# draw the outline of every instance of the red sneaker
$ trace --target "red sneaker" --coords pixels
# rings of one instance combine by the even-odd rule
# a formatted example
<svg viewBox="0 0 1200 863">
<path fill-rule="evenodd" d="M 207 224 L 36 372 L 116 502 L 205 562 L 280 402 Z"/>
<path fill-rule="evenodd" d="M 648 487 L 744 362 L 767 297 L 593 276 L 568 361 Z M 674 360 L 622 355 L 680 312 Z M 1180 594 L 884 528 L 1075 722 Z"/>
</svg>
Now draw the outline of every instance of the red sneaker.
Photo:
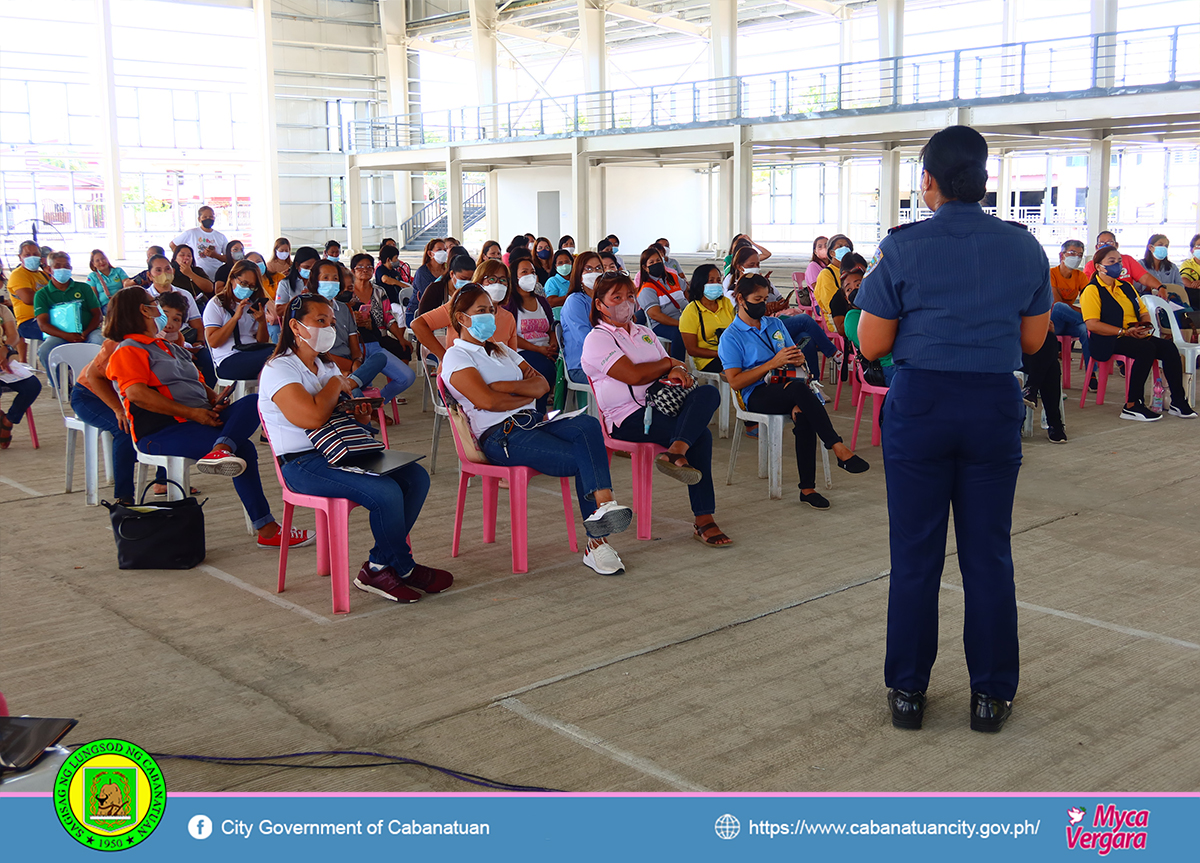
<svg viewBox="0 0 1200 863">
<path fill-rule="evenodd" d="M 361 590 L 377 595 L 385 599 L 402 603 L 410 603 L 417 602 L 420 598 L 420 593 L 405 585 L 397 576 L 395 569 L 389 565 L 377 571 L 371 569 L 369 563 L 364 563 L 358 575 L 353 584 Z"/>
<path fill-rule="evenodd" d="M 196 469 L 203 473 L 232 477 L 240 475 L 246 468 L 246 462 L 229 451 L 221 450 L 214 450 L 196 462 Z"/>
<path fill-rule="evenodd" d="M 432 568 L 416 563 L 413 570 L 408 576 L 402 578 L 403 583 L 411 587 L 416 588 L 428 594 L 440 593 L 450 587 L 453 583 L 453 577 L 449 572 Z"/>
<path fill-rule="evenodd" d="M 292 528 L 288 542 L 289 548 L 308 546 L 315 541 L 315 532 Z M 268 538 L 259 537 L 256 544 L 261 548 L 280 549 L 285 535 L 281 529 L 275 536 Z"/>
</svg>

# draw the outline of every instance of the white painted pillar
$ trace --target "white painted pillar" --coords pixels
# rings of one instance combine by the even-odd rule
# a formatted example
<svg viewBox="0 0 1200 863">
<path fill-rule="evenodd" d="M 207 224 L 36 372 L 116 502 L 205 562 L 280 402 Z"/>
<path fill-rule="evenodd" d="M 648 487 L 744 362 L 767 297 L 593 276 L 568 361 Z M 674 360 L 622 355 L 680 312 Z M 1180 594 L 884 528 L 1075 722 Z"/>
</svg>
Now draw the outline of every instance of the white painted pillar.
<svg viewBox="0 0 1200 863">
<path fill-rule="evenodd" d="M 587 154 L 587 138 L 574 138 L 571 156 L 572 182 L 572 205 L 573 221 L 570 231 L 575 240 L 577 250 L 591 247 L 591 209 L 590 205 L 591 179 L 590 160 Z"/>
<path fill-rule="evenodd" d="M 718 194 L 716 204 L 718 231 L 717 242 L 718 249 L 727 248 L 736 232 L 734 226 L 734 189 L 733 178 L 734 168 L 732 159 L 724 159 L 719 163 L 718 184 Z"/>
<path fill-rule="evenodd" d="M 493 105 L 498 102 L 497 55 L 497 44 L 496 27 L 498 19 L 497 8 L 494 0 L 468 0 L 468 8 L 471 30 L 477 89 L 477 105 Z"/>
<path fill-rule="evenodd" d="M 258 123 L 260 130 L 260 147 L 261 159 L 259 200 L 253 208 L 253 231 L 255 244 L 265 247 L 281 234 L 281 222 L 276 100 L 275 95 L 275 67 L 273 57 L 272 0 L 253 0 L 256 25 L 257 57 L 257 71 Z M 361 223 L 361 213 L 358 218 Z"/>
<path fill-rule="evenodd" d="M 877 0 L 878 34 L 878 51 L 880 59 L 904 56 L 904 0 Z M 880 81 L 881 99 L 898 104 L 901 85 L 900 65 L 898 61 L 880 65 Z"/>
<path fill-rule="evenodd" d="M 596 243 L 609 233 L 607 222 L 607 168 L 602 166 L 598 166 L 591 170 L 592 193 L 590 197 L 592 204 L 592 210 L 589 222 L 591 236 L 594 241 L 589 248 L 594 248 Z M 577 249 L 583 247 L 577 238 Z"/>
<path fill-rule="evenodd" d="M 851 173 L 852 167 L 848 158 L 840 158 L 838 164 L 838 233 L 849 236 L 850 226 Z"/>
<path fill-rule="evenodd" d="M 98 65 L 98 87 L 101 97 L 100 114 L 103 133 L 101 152 L 102 173 L 104 188 L 106 242 L 111 260 L 115 263 L 126 259 L 124 227 L 123 192 L 115 103 L 115 78 L 113 70 L 112 31 L 110 0 L 96 0 L 96 19 L 99 38 L 95 41 Z"/>
<path fill-rule="evenodd" d="M 1090 249 L 1094 244 L 1096 235 L 1102 231 L 1108 230 L 1108 204 L 1110 193 L 1110 172 L 1112 152 L 1112 140 L 1110 136 L 1101 140 L 1090 142 L 1088 159 L 1088 187 L 1086 197 L 1087 243 Z"/>
<path fill-rule="evenodd" d="M 488 237 L 499 241 L 504 244 L 504 239 L 500 233 L 499 196 L 498 183 L 498 170 L 492 169 L 486 173 L 486 200 L 485 204 L 487 233 Z"/>
<path fill-rule="evenodd" d="M 406 0 L 380 0 L 379 7 L 381 34 L 381 44 L 384 49 L 386 87 L 388 96 L 387 115 L 404 115 L 409 113 L 409 53 L 406 47 Z M 393 185 L 396 208 L 397 225 L 402 224 L 412 216 L 412 186 L 411 173 L 406 171 L 392 171 Z M 403 237 L 397 236 L 397 242 L 403 247 Z"/>
<path fill-rule="evenodd" d="M 710 32 L 709 55 L 710 77 L 714 79 L 736 79 L 737 73 L 737 0 L 710 0 Z M 729 80 L 713 86 L 710 96 L 709 112 L 712 119 L 728 118 L 735 115 L 737 103 L 737 81 Z"/>
<path fill-rule="evenodd" d="M 607 90 L 607 51 L 605 33 L 605 16 L 603 0 L 578 0 L 579 28 L 579 45 L 581 53 L 583 88 L 587 98 L 579 98 L 580 123 L 586 123 L 588 130 L 604 129 L 608 123 L 608 101 L 597 94 Z"/>
<path fill-rule="evenodd" d="M 900 166 L 900 149 L 895 143 L 888 145 L 881 155 L 880 180 L 878 210 L 880 225 L 880 239 L 885 236 L 888 229 L 900 223 L 900 193 L 899 188 Z"/>
<path fill-rule="evenodd" d="M 740 233 L 753 234 L 753 160 L 752 145 L 748 126 L 736 126 L 733 145 L 732 174 L 732 234 Z"/>
<path fill-rule="evenodd" d="M 1011 150 L 1003 150 L 998 161 L 997 198 L 996 216 L 1003 220 L 1013 219 L 1012 195 L 1013 187 L 1012 179 L 1014 158 Z"/>
<path fill-rule="evenodd" d="M 1114 39 L 1109 37 L 1092 40 L 1096 50 L 1095 84 L 1099 87 L 1112 87 L 1115 80 L 1115 66 L 1117 58 L 1117 47 Z M 1092 35 L 1117 31 L 1117 0 L 1091 0 L 1091 31 Z"/>
<path fill-rule="evenodd" d="M 346 158 L 346 167 L 344 188 L 346 197 L 345 206 L 345 213 L 347 237 L 347 243 L 350 248 L 357 251 L 362 250 L 363 234 L 362 188 L 361 177 L 361 172 L 355 161 L 354 154 L 348 154 Z"/>
<path fill-rule="evenodd" d="M 448 235 L 456 238 L 461 242 L 464 234 L 463 219 L 463 177 L 462 165 L 458 152 L 455 148 L 448 148 L 446 152 L 446 173 L 447 197 Z"/>
</svg>

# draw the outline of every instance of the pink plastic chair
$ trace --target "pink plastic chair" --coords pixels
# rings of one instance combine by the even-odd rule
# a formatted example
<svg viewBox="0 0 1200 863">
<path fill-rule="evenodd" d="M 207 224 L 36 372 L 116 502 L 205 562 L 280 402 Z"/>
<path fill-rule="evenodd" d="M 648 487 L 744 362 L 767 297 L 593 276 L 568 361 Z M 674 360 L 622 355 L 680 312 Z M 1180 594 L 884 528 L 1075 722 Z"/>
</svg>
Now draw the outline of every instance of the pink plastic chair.
<svg viewBox="0 0 1200 863">
<path fill-rule="evenodd" d="M 380 405 L 377 411 L 382 441 L 385 449 L 390 449 L 384 405 Z M 364 397 L 371 398 L 381 398 L 381 392 L 378 388 L 372 387 L 362 387 L 361 390 Z M 392 406 L 393 418 L 396 424 L 399 422 L 398 411 L 395 400 L 392 400 Z"/>
<path fill-rule="evenodd" d="M 528 572 L 528 485 L 531 478 L 540 472 L 526 466 L 505 467 L 474 461 L 468 457 L 453 416 L 450 424 L 460 464 L 460 472 L 451 557 L 458 557 L 468 484 L 472 476 L 480 476 L 483 486 L 483 543 L 495 543 L 499 482 L 503 478 L 509 482 L 512 556 L 514 574 Z M 577 553 L 578 547 L 570 477 L 561 477 L 560 482 L 570 550 Z M 454 400 L 439 377 L 436 384 L 448 409 Z"/>
<path fill-rule="evenodd" d="M 284 509 L 281 529 L 286 537 L 290 534 L 295 506 L 313 508 L 316 514 L 316 532 L 317 566 L 319 576 L 331 576 L 332 604 L 334 614 L 345 614 L 350 612 L 350 579 L 348 519 L 350 511 L 359 505 L 350 500 L 299 494 L 290 490 L 285 481 L 264 424 L 262 428 L 271 449 L 271 459 L 282 490 Z M 284 592 L 289 550 L 288 543 L 281 543 L 278 571 L 277 593 Z"/>
<path fill-rule="evenodd" d="M 883 402 L 888 392 L 888 387 L 872 385 L 866 382 L 860 364 L 855 361 L 854 366 L 856 379 L 858 383 L 858 392 L 856 398 L 857 406 L 850 448 L 855 451 L 862 416 L 866 399 L 869 395 L 872 399 L 873 411 L 871 446 L 879 446 L 881 442 L 881 433 L 880 414 Z"/>
<path fill-rule="evenodd" d="M 1060 361 L 1062 368 L 1062 388 L 1065 390 L 1071 388 L 1071 373 L 1073 362 L 1073 344 L 1076 337 L 1068 336 L 1057 336 L 1059 342 L 1061 347 L 1061 354 Z M 1081 354 L 1080 359 L 1080 370 L 1084 368 L 1083 360 Z"/>
<path fill-rule="evenodd" d="M 7 705 L 2 693 L 0 693 L 0 716 L 9 716 Z"/>
<path fill-rule="evenodd" d="M 1127 357 L 1115 354 L 1107 361 L 1099 363 L 1093 357 L 1089 362 L 1085 372 L 1085 382 L 1089 382 L 1094 371 L 1098 377 L 1098 389 L 1095 402 L 1097 406 L 1103 405 L 1108 378 L 1114 371 L 1116 361 L 1121 361 L 1125 363 L 1125 402 L 1129 402 L 1129 374 L 1132 363 Z M 1084 408 L 1089 391 L 1089 386 L 1085 383 L 1082 388 L 1082 392 L 1080 400 L 1080 408 Z M 1152 379 L 1157 369 L 1157 360 L 1155 360 L 1152 369 Z"/>
<path fill-rule="evenodd" d="M 40 446 L 35 423 L 31 408 L 28 408 L 25 417 L 29 430 L 31 442 L 34 449 L 40 448 Z M 12 390 L 0 386 L 0 391 L 5 392 L 11 392 Z"/>
<path fill-rule="evenodd" d="M 603 413 L 601 411 L 599 419 L 610 465 L 613 451 L 622 451 L 630 454 L 632 465 L 632 506 L 637 516 L 637 539 L 650 541 L 652 525 L 653 481 L 655 470 L 654 461 L 660 453 L 666 452 L 666 448 L 651 442 L 629 442 L 614 438 L 609 433 Z M 599 410 L 599 404 L 593 387 L 589 378 L 589 387 L 593 401 Z"/>
<path fill-rule="evenodd" d="M 813 312 L 811 300 L 809 305 L 803 304 L 799 302 L 800 291 L 804 288 L 804 272 L 793 272 L 792 277 L 793 283 L 796 291 L 795 295 L 797 299 L 796 306 L 797 309 L 812 316 Z"/>
</svg>

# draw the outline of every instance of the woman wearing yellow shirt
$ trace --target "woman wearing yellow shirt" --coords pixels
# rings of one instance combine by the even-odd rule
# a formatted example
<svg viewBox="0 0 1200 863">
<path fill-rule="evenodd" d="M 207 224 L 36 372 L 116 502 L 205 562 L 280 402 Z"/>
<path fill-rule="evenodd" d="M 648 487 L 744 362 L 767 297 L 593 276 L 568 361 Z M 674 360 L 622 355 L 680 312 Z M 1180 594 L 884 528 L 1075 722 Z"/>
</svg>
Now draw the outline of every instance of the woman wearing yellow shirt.
<svg viewBox="0 0 1200 863">
<path fill-rule="evenodd" d="M 834 294 L 840 290 L 840 263 L 843 257 L 854 250 L 852 241 L 844 235 L 836 234 L 828 240 L 828 264 L 819 274 L 812 292 L 814 298 L 821 307 L 827 331 L 834 332 L 830 309 L 830 301 Z"/>
<path fill-rule="evenodd" d="M 722 372 L 723 368 L 717 352 L 720 334 L 733 322 L 736 312 L 731 302 L 723 294 L 721 269 L 712 264 L 703 264 L 694 272 L 689 285 L 689 302 L 680 314 L 679 329 L 687 354 L 693 358 L 696 369 L 707 372 Z"/>
<path fill-rule="evenodd" d="M 1080 308 L 1088 330 L 1091 355 L 1097 362 L 1105 362 L 1115 354 L 1127 356 L 1132 362 L 1128 371 L 1129 399 L 1122 410 L 1121 419 L 1148 422 L 1160 420 L 1162 416 L 1144 404 L 1145 385 L 1154 360 L 1158 361 L 1171 393 L 1170 415 L 1190 419 L 1198 416 L 1187 402 L 1182 379 L 1182 362 L 1177 349 L 1171 340 L 1154 337 L 1146 307 L 1130 284 L 1120 279 L 1122 264 L 1120 252 L 1110 246 L 1097 251 L 1093 259 L 1096 271 L 1080 297 Z"/>
</svg>

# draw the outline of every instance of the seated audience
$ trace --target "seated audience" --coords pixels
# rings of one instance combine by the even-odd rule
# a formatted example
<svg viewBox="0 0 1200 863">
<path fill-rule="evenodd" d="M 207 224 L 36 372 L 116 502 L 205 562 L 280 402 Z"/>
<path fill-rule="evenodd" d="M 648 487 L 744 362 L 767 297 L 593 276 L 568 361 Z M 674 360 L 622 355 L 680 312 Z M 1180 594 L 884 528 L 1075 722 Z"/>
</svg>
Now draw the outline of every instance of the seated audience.
<svg viewBox="0 0 1200 863">
<path fill-rule="evenodd" d="M 255 262 L 240 260 L 231 269 L 223 286 L 206 305 L 202 316 L 206 340 L 212 353 L 217 378 L 233 381 L 256 380 L 273 348 L 269 338 L 265 309 L 268 300 L 262 288 L 262 277 Z"/>
<path fill-rule="evenodd" d="M 868 463 L 847 447 L 833 428 L 821 397 L 814 393 L 802 369 L 804 358 L 779 320 L 766 315 L 770 285 L 761 275 L 744 276 L 737 284 L 738 315 L 720 339 L 719 353 L 729 385 L 738 392 L 747 411 L 766 414 L 790 414 L 792 418 L 801 502 L 820 510 L 829 509 L 830 502 L 816 491 L 816 463 L 815 448 L 817 437 L 837 458 L 838 466 L 851 473 L 862 473 L 869 469 Z"/>
<path fill-rule="evenodd" d="M 359 253 L 352 258 L 353 288 L 349 297 L 349 307 L 328 296 L 329 288 L 318 291 L 329 301 L 337 316 L 345 315 L 345 322 L 336 326 L 347 326 L 350 364 L 337 358 L 336 350 L 329 352 L 329 358 L 345 373 L 354 370 L 360 348 L 363 359 L 382 362 L 382 372 L 389 382 L 380 392 L 386 402 L 396 398 L 415 382 L 416 376 L 404 357 L 411 357 L 411 350 L 393 313 L 393 308 L 385 292 L 372 283 L 373 259 L 369 254 Z M 321 262 L 318 275 L 328 273 L 328 262 Z M 365 381 L 370 384 L 373 375 Z"/>
<path fill-rule="evenodd" d="M 838 233 L 829 239 L 828 246 L 829 261 L 818 276 L 812 292 L 813 301 L 821 307 L 827 330 L 832 332 L 829 300 L 840 287 L 840 263 L 843 257 L 853 252 L 853 242 L 847 237 Z"/>
<path fill-rule="evenodd" d="M 552 262 L 553 256 L 553 248 L 549 238 L 540 237 L 535 240 L 534 257 L 535 270 L 539 285 L 544 286 L 548 279 L 555 274 Z"/>
<path fill-rule="evenodd" d="M 1195 309 L 1200 309 L 1200 234 L 1196 234 L 1192 238 L 1189 245 L 1191 257 L 1184 261 L 1180 268 L 1181 280 L 1189 299 L 1189 304 Z M 1196 336 L 1194 332 L 1192 341 L 1196 341 Z"/>
<path fill-rule="evenodd" d="M 368 510 L 374 545 L 354 581 L 355 587 L 393 601 L 409 603 L 419 600 L 420 592 L 439 593 L 454 583 L 450 573 L 415 563 L 409 541 L 430 486 L 428 473 L 414 462 L 395 472 L 379 476 L 354 473 L 333 467 L 314 447 L 305 431 L 319 428 L 330 419 L 342 393 L 349 394 L 370 381 L 343 376 L 338 367 L 327 360 L 323 350 L 333 341 L 334 316 L 328 300 L 319 295 L 303 294 L 292 300 L 284 314 L 280 344 L 262 371 L 258 399 L 264 427 L 288 488 L 297 493 L 350 499 Z"/>
<path fill-rule="evenodd" d="M 285 237 L 279 237 L 273 242 L 271 259 L 266 262 L 267 273 L 274 278 L 277 288 L 279 282 L 289 276 L 292 270 L 292 252 L 290 240 Z"/>
<path fill-rule="evenodd" d="M 828 263 L 828 237 L 818 236 L 814 241 L 810 261 L 805 269 L 804 281 L 808 291 L 808 302 L 811 302 L 811 293 L 821 272 Z"/>
<path fill-rule="evenodd" d="M 450 286 L 449 299 L 444 304 L 421 315 L 413 323 L 413 331 L 422 345 L 440 362 L 447 348 L 459 337 L 456 329 L 450 326 L 452 301 L 458 290 L 473 282 L 457 285 L 461 278 L 455 275 L 455 284 Z M 517 349 L 516 317 L 503 307 L 498 307 L 495 312 L 496 332 L 491 340 L 498 344 L 502 343 L 513 349 Z M 483 287 L 494 303 L 502 303 L 508 295 L 509 290 L 507 277 L 502 282 L 499 278 L 500 269 L 493 263 L 484 265 L 490 269 L 484 271 L 485 277 L 490 273 L 495 275 Z M 440 339 L 437 331 L 444 331 Z M 473 277 L 473 271 L 467 278 Z"/>
<path fill-rule="evenodd" d="M 1042 346 L 1035 354 L 1023 354 L 1023 372 L 1026 377 L 1023 396 L 1027 409 L 1037 411 L 1040 397 L 1046 416 L 1049 442 L 1060 444 L 1068 443 L 1062 414 L 1060 348 L 1052 322 Z"/>
<path fill-rule="evenodd" d="M 418 316 L 447 303 L 454 291 L 469 283 L 476 267 L 476 263 L 462 246 L 450 249 L 449 265 L 445 269 L 442 275 L 431 283 L 422 294 L 417 309 Z"/>
<path fill-rule="evenodd" d="M 217 270 L 213 278 L 214 294 L 221 292 L 229 278 L 229 274 L 235 264 L 245 259 L 245 251 L 243 242 L 235 239 L 228 242 L 226 246 L 226 256 L 229 260 L 221 265 Z"/>
<path fill-rule="evenodd" d="M 46 259 L 50 269 L 50 281 L 36 291 L 33 301 L 33 309 L 38 325 L 44 336 L 38 351 L 38 360 L 42 369 L 48 369 L 49 352 L 61 344 L 86 342 L 98 345 L 102 344 L 103 338 L 100 328 L 102 320 L 100 301 L 89 284 L 74 281 L 70 257 L 66 252 L 58 251 L 49 254 Z"/>
<path fill-rule="evenodd" d="M 19 362 L 28 363 L 27 342 L 42 340 L 43 334 L 39 328 L 33 306 L 36 293 L 48 283 L 49 279 L 42 269 L 43 257 L 39 245 L 30 239 L 20 243 L 18 250 L 21 265 L 12 271 L 7 282 L 7 288 L 16 321 L 19 340 L 17 344 Z"/>
<path fill-rule="evenodd" d="M 341 246 L 339 242 L 331 239 L 326 242 L 324 249 L 323 259 L 335 263 L 340 263 Z"/>
<path fill-rule="evenodd" d="M 186 291 L 173 285 L 174 271 L 169 259 L 160 255 L 151 259 L 148 270 L 150 283 L 146 290 L 153 300 L 166 293 L 177 293 L 184 297 L 188 305 L 188 310 L 185 320 L 188 330 L 184 335 L 188 343 L 193 346 L 194 362 L 200 370 L 206 385 L 215 386 L 216 376 L 212 355 L 204 335 L 203 321 L 194 297 Z"/>
<path fill-rule="evenodd" d="M 1161 292 L 1161 282 L 1153 275 L 1147 272 L 1143 266 L 1135 259 L 1128 255 L 1120 254 L 1120 261 L 1122 266 L 1119 278 L 1123 281 L 1135 286 L 1135 290 L 1140 294 L 1153 290 L 1159 298 L 1165 298 L 1165 292 Z M 1119 251 L 1119 245 L 1114 234 L 1108 230 L 1098 233 L 1095 247 L 1097 251 L 1106 248 L 1111 248 Z M 1088 261 L 1084 270 L 1084 277 L 1090 280 L 1093 276 L 1096 269 L 1092 259 Z"/>
<path fill-rule="evenodd" d="M 114 294 L 122 288 L 125 281 L 129 277 L 121 267 L 113 267 L 104 251 L 99 249 L 94 249 L 91 253 L 89 261 L 89 267 L 91 271 L 88 282 L 96 294 L 101 305 L 102 314 L 106 309 L 109 301 Z"/>
<path fill-rule="evenodd" d="M 400 292 L 412 286 L 413 277 L 409 265 L 401 260 L 398 249 L 393 245 L 383 245 L 379 251 L 380 262 L 375 271 L 374 278 L 375 285 L 383 289 L 392 305 L 400 306 Z"/>
<path fill-rule="evenodd" d="M 527 259 L 520 259 L 515 269 L 516 287 L 509 287 L 507 299 L 495 301 L 516 318 L 517 325 L 516 342 L 519 356 L 545 379 L 552 382 L 556 379 L 556 361 L 558 354 L 558 344 L 555 336 L 553 311 L 547 299 L 536 293 L 538 282 L 533 262 Z M 548 393 L 538 398 L 535 409 L 544 416 L 549 397 Z M 482 285 L 486 290 L 489 285 Z"/>
<path fill-rule="evenodd" d="M 578 503 L 590 541 L 583 562 L 601 575 L 617 575 L 624 571 L 623 562 L 605 538 L 628 528 L 633 512 L 614 500 L 606 449 L 598 423 L 590 416 L 577 416 L 538 426 L 545 412 L 534 406 L 550 392 L 550 382 L 508 346 L 490 340 L 495 331 L 495 303 L 483 288 L 473 284 L 458 291 L 452 304 L 451 325 L 460 335 L 443 357 L 440 377 L 466 414 L 481 451 L 492 464 L 503 466 L 525 465 L 549 476 L 575 476 Z"/>
<path fill-rule="evenodd" d="M 190 294 L 196 299 L 198 307 L 206 304 L 208 298 L 213 294 L 214 288 L 213 284 L 204 271 L 195 264 L 194 252 L 189 245 L 178 245 L 173 251 L 171 260 L 173 271 L 173 286 Z"/>
<path fill-rule="evenodd" d="M 625 272 L 618 259 L 611 251 L 606 250 L 602 250 L 598 253 L 602 262 L 603 271 L 607 273 L 621 273 Z"/>
<path fill-rule="evenodd" d="M 581 358 L 585 339 L 592 329 L 590 318 L 592 293 L 597 280 L 604 272 L 603 256 L 594 252 L 584 251 L 575 258 L 568 295 L 561 309 L 560 319 L 563 336 L 563 357 L 567 375 L 574 383 L 587 384 L 587 377 L 581 368 Z M 614 260 L 612 273 L 617 272 Z"/>
<path fill-rule="evenodd" d="M 315 267 L 322 259 L 316 249 L 308 246 L 303 246 L 296 250 L 289 272 L 277 285 L 275 300 L 276 315 L 281 319 L 292 299 L 307 290 Z"/>
<path fill-rule="evenodd" d="M 125 280 L 123 287 L 129 287 L 133 286 L 145 288 L 152 284 L 152 280 L 149 274 L 150 262 L 155 256 L 166 256 L 165 250 L 162 246 L 156 245 L 152 245 L 147 248 L 146 255 L 146 269 Z"/>
<path fill-rule="evenodd" d="M 679 328 L 687 354 L 692 357 L 696 369 L 707 372 L 722 372 L 722 365 L 717 351 L 720 335 L 731 324 L 736 312 L 728 298 L 724 296 L 721 271 L 715 264 L 703 264 L 694 271 L 690 284 L 689 302 L 680 315 Z"/>
<path fill-rule="evenodd" d="M 629 271 L 623 259 L 620 255 L 620 242 L 618 237 L 614 234 L 609 234 L 606 238 L 608 244 L 608 250 L 614 257 L 620 269 L 625 272 Z M 598 246 L 598 251 L 601 251 Z"/>
<path fill-rule="evenodd" d="M 721 400 L 717 387 L 700 385 L 686 395 L 677 416 L 672 417 L 650 407 L 645 397 L 650 386 L 666 377 L 668 385 L 691 386 L 694 382 L 683 363 L 670 357 L 649 328 L 633 323 L 636 291 L 629 276 L 618 274 L 599 277 L 593 289 L 589 314 L 593 328 L 584 341 L 582 367 L 590 381 L 611 437 L 632 442 L 653 442 L 668 449 L 656 459 L 657 470 L 687 485 L 694 521 L 694 537 L 709 547 L 726 547 L 732 542 L 714 522 L 715 498 L 712 481 L 712 436 L 708 426 Z"/>
<path fill-rule="evenodd" d="M 422 255 L 422 263 L 413 275 L 413 293 L 407 309 L 405 326 L 409 327 L 418 313 L 418 307 L 425 289 L 437 279 L 444 276 L 449 259 L 449 247 L 442 238 L 436 238 L 427 242 Z"/>
<path fill-rule="evenodd" d="M 557 249 L 560 250 L 565 250 L 572 256 L 572 262 L 576 252 L 576 246 L 574 238 L 569 235 L 565 235 L 559 238 Z"/>
<path fill-rule="evenodd" d="M 637 302 L 646 315 L 654 335 L 670 340 L 671 347 L 670 354 L 676 359 L 683 359 L 685 355 L 684 345 L 679 328 L 679 317 L 688 300 L 683 280 L 667 269 L 661 254 L 656 247 L 649 247 L 641 254 L 639 267 L 640 287 L 637 297 Z"/>
<path fill-rule="evenodd" d="M 1079 297 L 1088 280 L 1080 269 L 1085 249 L 1083 242 L 1078 240 L 1068 240 L 1061 245 L 1059 256 L 1059 265 L 1050 269 L 1051 288 L 1054 302 L 1051 312 L 1051 324 L 1057 336 L 1069 336 L 1080 341 L 1085 369 L 1090 359 L 1089 343 L 1086 326 L 1079 310 Z M 1089 382 L 1089 386 L 1094 392 L 1098 385 L 1094 374 Z"/>
<path fill-rule="evenodd" d="M 1182 328 L 1191 328 L 1193 325 L 1190 313 L 1193 309 L 1182 283 L 1181 269 L 1169 260 L 1169 238 L 1163 234 L 1154 234 L 1149 238 L 1142 263 L 1148 273 L 1158 279 L 1162 285 L 1158 293 L 1160 297 L 1180 305 L 1183 309 L 1175 312 L 1177 318 Z"/>
<path fill-rule="evenodd" d="M 11 443 L 14 426 L 22 421 L 28 410 L 40 393 L 42 385 L 36 375 L 11 365 L 17 355 L 16 345 L 19 341 L 15 316 L 7 305 L 0 304 L 0 391 L 11 390 L 15 396 L 7 411 L 0 414 L 0 449 L 7 449 Z"/>
<path fill-rule="evenodd" d="M 555 321 L 559 320 L 561 312 L 561 307 L 565 301 L 570 289 L 570 276 L 573 269 L 574 258 L 571 252 L 565 249 L 559 249 L 553 256 L 554 274 L 546 282 L 544 286 L 544 295 L 553 311 Z"/>
<path fill-rule="evenodd" d="M 664 263 L 668 269 L 672 271 L 682 280 L 685 278 L 681 264 L 670 255 L 670 246 L 669 241 L 665 238 L 658 238 L 654 244 L 659 250 Z"/>
<path fill-rule="evenodd" d="M 500 243 L 495 240 L 487 240 L 481 248 L 480 255 L 480 262 L 491 260 L 503 262 L 504 256 L 504 251 Z"/>
<path fill-rule="evenodd" d="M 1102 246 L 1092 258 L 1093 274 L 1080 299 L 1081 310 L 1089 332 L 1091 356 L 1098 362 L 1106 362 L 1115 354 L 1130 358 L 1132 367 L 1126 370 L 1129 395 L 1121 414 L 1121 419 L 1148 422 L 1160 420 L 1162 416 L 1145 405 L 1144 392 L 1153 361 L 1157 359 L 1171 393 L 1170 415 L 1189 419 L 1197 416 L 1187 401 L 1182 380 L 1182 363 L 1178 350 L 1171 340 L 1153 336 L 1148 311 L 1132 285 L 1121 276 L 1128 266 L 1115 246 Z"/>
</svg>

